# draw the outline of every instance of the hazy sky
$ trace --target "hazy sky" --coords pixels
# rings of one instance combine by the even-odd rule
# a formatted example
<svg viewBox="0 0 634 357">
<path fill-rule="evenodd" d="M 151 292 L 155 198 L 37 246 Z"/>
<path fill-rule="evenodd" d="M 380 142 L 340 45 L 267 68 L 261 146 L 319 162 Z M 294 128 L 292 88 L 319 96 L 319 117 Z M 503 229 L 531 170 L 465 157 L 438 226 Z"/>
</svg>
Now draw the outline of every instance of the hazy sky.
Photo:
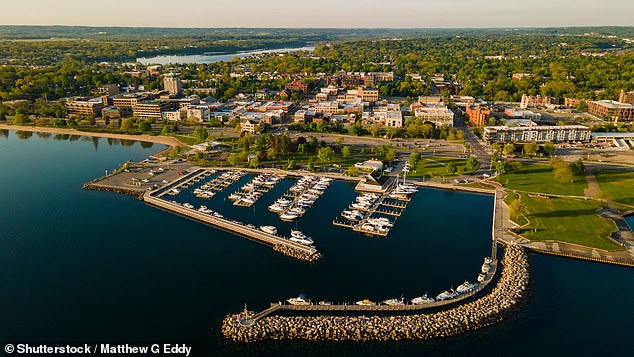
<svg viewBox="0 0 634 357">
<path fill-rule="evenodd" d="M 525 27 L 603 25 L 617 25 L 634 26 L 634 0 L 310 0 L 105 0 L 101 1 L 71 0 L 0 0 L 0 24 L 68 25 L 185 27 L 386 27 L 399 28 L 476 27 Z"/>
</svg>

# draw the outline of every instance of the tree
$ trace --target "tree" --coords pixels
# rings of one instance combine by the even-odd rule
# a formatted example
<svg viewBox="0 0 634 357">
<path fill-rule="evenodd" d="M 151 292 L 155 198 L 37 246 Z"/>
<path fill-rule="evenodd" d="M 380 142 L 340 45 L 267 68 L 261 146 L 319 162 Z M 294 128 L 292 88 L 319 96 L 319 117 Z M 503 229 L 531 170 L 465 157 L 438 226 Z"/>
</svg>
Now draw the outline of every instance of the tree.
<svg viewBox="0 0 634 357">
<path fill-rule="evenodd" d="M 335 156 L 334 150 L 330 147 L 324 147 L 319 149 L 318 154 L 318 159 L 322 162 L 330 163 L 334 158 Z"/>
<path fill-rule="evenodd" d="M 502 174 L 506 173 L 507 169 L 507 163 L 503 161 L 497 161 L 495 165 L 495 169 L 497 173 Z"/>
<path fill-rule="evenodd" d="M 344 138 L 342 137 L 338 137 L 335 139 L 335 143 L 339 145 L 340 145 L 344 142 Z"/>
<path fill-rule="evenodd" d="M 521 200 L 522 199 L 514 199 L 509 205 L 509 212 L 511 216 L 512 217 L 513 217 L 517 220 L 521 215 L 525 215 L 527 212 L 526 206 L 524 204 Z"/>
<path fill-rule="evenodd" d="M 353 177 L 354 177 L 358 176 L 359 172 L 359 170 L 354 166 L 350 166 L 347 171 L 347 175 Z"/>
<path fill-rule="evenodd" d="M 449 162 L 446 167 L 447 174 L 448 173 L 452 175 L 456 173 L 457 171 L 457 167 L 455 163 L 453 162 Z"/>
<path fill-rule="evenodd" d="M 306 143 L 300 143 L 299 145 L 298 143 L 297 152 L 301 155 L 305 155 L 306 153 Z"/>
<path fill-rule="evenodd" d="M 390 163 L 395 160 L 396 156 L 396 151 L 392 148 L 386 151 L 385 158 Z"/>
<path fill-rule="evenodd" d="M 17 125 L 25 125 L 29 123 L 30 121 L 28 116 L 24 114 L 16 114 L 13 118 L 13 123 Z"/>
<path fill-rule="evenodd" d="M 556 152 L 556 148 L 553 142 L 549 141 L 545 143 L 544 144 L 543 149 L 545 153 L 549 156 L 553 156 Z"/>
<path fill-rule="evenodd" d="M 580 159 L 578 159 L 570 164 L 570 167 L 574 175 L 583 175 L 585 172 L 585 166 L 582 160 Z"/>
<path fill-rule="evenodd" d="M 143 132 L 147 132 L 151 131 L 152 128 L 151 124 L 147 121 L 142 121 L 138 126 L 139 131 Z"/>
<path fill-rule="evenodd" d="M 231 153 L 227 159 L 227 160 L 232 166 L 236 166 L 238 162 L 238 155 L 235 153 Z"/>
<path fill-rule="evenodd" d="M 120 131 L 126 132 L 130 131 L 134 129 L 134 125 L 132 121 L 132 119 L 128 118 L 121 121 Z"/>
<path fill-rule="evenodd" d="M 253 168 L 258 168 L 260 164 L 259 158 L 256 156 L 250 159 L 249 165 Z"/>
<path fill-rule="evenodd" d="M 370 133 L 372 136 L 373 137 L 378 137 L 379 135 L 380 129 L 379 125 L 375 123 L 374 125 L 373 123 L 370 129 Z"/>
<path fill-rule="evenodd" d="M 479 166 L 480 168 L 480 164 L 478 161 L 475 156 L 470 156 L 465 165 L 466 171 L 471 172 L 478 170 Z"/>
<path fill-rule="evenodd" d="M 296 161 L 294 160 L 290 160 L 288 164 L 287 170 L 288 169 L 289 170 L 294 170 L 296 167 Z"/>
<path fill-rule="evenodd" d="M 169 135 L 170 131 L 168 126 L 166 125 L 164 125 L 162 129 L 161 134 L 162 135 L 164 136 Z"/>
<path fill-rule="evenodd" d="M 349 158 L 351 156 L 352 152 L 350 146 L 344 146 L 341 150 L 342 157 L 345 158 Z"/>
<path fill-rule="evenodd" d="M 416 167 L 421 158 L 421 157 L 420 153 L 416 152 L 413 152 L 409 157 L 408 162 L 412 167 Z"/>
<path fill-rule="evenodd" d="M 530 142 L 530 143 L 525 144 L 523 148 L 524 154 L 529 156 L 530 157 L 535 156 L 539 148 L 539 146 L 538 144 L 534 142 Z"/>
<path fill-rule="evenodd" d="M 504 145 L 503 152 L 506 156 L 508 156 L 513 155 L 515 151 L 515 146 L 511 143 L 507 143 Z"/>
<path fill-rule="evenodd" d="M 502 153 L 502 147 L 501 143 L 497 142 L 496 142 L 491 145 L 492 152 L 496 153 L 494 152 Z"/>
<path fill-rule="evenodd" d="M 198 142 L 202 142 L 206 140 L 208 136 L 208 133 L 206 129 L 201 126 L 197 126 L 194 131 L 193 134 L 195 138 L 196 138 Z"/>
</svg>

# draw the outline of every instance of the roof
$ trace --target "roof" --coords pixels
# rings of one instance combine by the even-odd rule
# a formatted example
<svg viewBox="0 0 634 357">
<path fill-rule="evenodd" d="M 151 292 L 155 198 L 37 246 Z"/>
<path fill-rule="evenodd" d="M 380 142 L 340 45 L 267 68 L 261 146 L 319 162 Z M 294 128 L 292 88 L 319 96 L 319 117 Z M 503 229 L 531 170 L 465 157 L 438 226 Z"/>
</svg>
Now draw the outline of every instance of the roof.
<svg viewBox="0 0 634 357">
<path fill-rule="evenodd" d="M 634 133 L 624 132 L 592 132 L 591 135 L 593 137 L 604 137 L 623 138 L 630 138 L 634 139 Z"/>
</svg>

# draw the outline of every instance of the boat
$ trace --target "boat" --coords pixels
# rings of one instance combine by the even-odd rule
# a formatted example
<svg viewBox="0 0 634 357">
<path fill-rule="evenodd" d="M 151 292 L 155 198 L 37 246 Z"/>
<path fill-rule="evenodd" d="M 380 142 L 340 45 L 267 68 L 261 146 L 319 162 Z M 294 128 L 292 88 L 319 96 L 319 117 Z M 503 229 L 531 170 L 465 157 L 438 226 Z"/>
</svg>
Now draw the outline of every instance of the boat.
<svg viewBox="0 0 634 357">
<path fill-rule="evenodd" d="M 484 282 L 486 277 L 486 274 L 484 273 L 482 273 L 478 275 L 477 280 L 480 283 Z"/>
<path fill-rule="evenodd" d="M 472 283 L 466 280 L 465 281 L 465 282 L 456 288 L 456 292 L 459 293 L 466 293 L 471 291 L 477 287 L 477 284 Z"/>
<path fill-rule="evenodd" d="M 490 266 L 489 264 L 485 262 L 485 264 L 484 262 L 481 268 L 481 272 L 484 273 L 488 273 L 490 270 Z"/>
<path fill-rule="evenodd" d="M 201 205 L 199 209 L 197 210 L 202 213 L 211 214 L 213 211 L 212 210 L 207 208 L 205 205 Z"/>
<path fill-rule="evenodd" d="M 292 221 L 300 217 L 299 216 L 299 215 L 295 213 L 291 212 L 287 212 L 281 215 L 280 214 L 280 219 L 281 219 L 285 221 Z"/>
<path fill-rule="evenodd" d="M 219 218 L 223 218 L 225 217 L 221 214 L 217 212 L 215 212 L 214 211 L 213 216 Z"/>
<path fill-rule="evenodd" d="M 187 208 L 192 209 L 195 207 L 189 203 L 184 203 L 183 206 Z"/>
<path fill-rule="evenodd" d="M 319 301 L 318 305 L 323 306 L 328 306 L 332 305 L 332 302 L 323 300 L 321 301 Z"/>
<path fill-rule="evenodd" d="M 436 297 L 436 300 L 441 301 L 449 299 L 452 299 L 458 296 L 458 293 L 453 289 L 449 289 L 440 294 Z"/>
<path fill-rule="evenodd" d="M 277 234 L 277 228 L 273 226 L 262 226 L 258 227 L 263 231 L 270 234 Z"/>
<path fill-rule="evenodd" d="M 305 295 L 304 294 L 300 294 L 298 297 L 294 298 L 290 298 L 286 300 L 289 304 L 294 305 L 310 305 L 310 301 L 306 299 Z"/>
<path fill-rule="evenodd" d="M 361 228 L 362 229 L 366 231 L 370 231 L 371 232 L 375 231 L 375 226 L 370 224 L 365 223 L 365 224 L 362 225 Z"/>
<path fill-rule="evenodd" d="M 369 218 L 367 221 L 368 223 L 379 226 L 390 227 L 390 228 L 393 227 L 393 224 L 389 219 L 382 217 L 378 218 Z"/>
<path fill-rule="evenodd" d="M 372 306 L 376 305 L 375 303 L 367 299 L 365 299 L 356 302 L 356 305 L 365 306 Z"/>
<path fill-rule="evenodd" d="M 435 299 L 431 297 L 427 297 L 429 296 L 426 294 L 422 295 L 424 296 L 417 297 L 411 300 L 412 303 L 416 305 L 426 304 L 435 302 Z"/>
<path fill-rule="evenodd" d="M 276 203 L 275 203 L 268 206 L 269 211 L 276 212 L 280 212 L 284 211 L 285 208 Z"/>
<path fill-rule="evenodd" d="M 296 230 L 292 230 L 291 233 L 291 237 L 288 239 L 294 242 L 306 245 L 312 245 L 314 242 L 311 238 L 305 235 L 300 231 Z"/>
<path fill-rule="evenodd" d="M 403 305 L 404 305 L 404 299 L 401 295 L 401 298 L 399 299 L 394 298 L 383 301 L 384 304 L 392 306 Z"/>
<path fill-rule="evenodd" d="M 490 264 L 492 260 L 491 259 L 490 257 L 485 257 L 484 262 L 485 263 Z"/>
</svg>

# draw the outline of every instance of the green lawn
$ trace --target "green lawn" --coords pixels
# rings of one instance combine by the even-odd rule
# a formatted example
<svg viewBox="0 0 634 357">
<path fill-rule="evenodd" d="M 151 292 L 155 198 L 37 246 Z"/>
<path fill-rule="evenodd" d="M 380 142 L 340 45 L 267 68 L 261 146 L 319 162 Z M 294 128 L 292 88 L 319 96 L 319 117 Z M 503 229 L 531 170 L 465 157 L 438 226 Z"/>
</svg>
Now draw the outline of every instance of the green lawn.
<svg viewBox="0 0 634 357">
<path fill-rule="evenodd" d="M 613 201 L 629 205 L 634 205 L 634 172 L 630 171 L 604 170 L 601 170 L 595 174 L 595 176 L 603 192 L 607 194 L 606 198 Z"/>
<path fill-rule="evenodd" d="M 448 177 L 453 175 L 448 174 L 446 167 L 450 162 L 454 163 L 458 169 L 457 175 L 458 174 L 466 173 L 465 170 L 466 159 L 451 158 L 443 157 L 422 157 L 416 168 L 408 173 L 408 177 L 428 177 L 426 178 L 443 176 Z"/>
<path fill-rule="evenodd" d="M 566 195 L 583 196 L 587 183 L 584 176 L 574 176 L 574 183 L 560 183 L 554 179 L 553 171 L 550 165 L 540 164 L 525 163 L 519 172 L 500 175 L 496 180 L 502 184 L 507 188 L 518 190 L 551 194 L 562 195 Z"/>
<path fill-rule="evenodd" d="M 621 246 L 614 243 L 607 237 L 616 230 L 615 224 L 610 220 L 597 215 L 596 210 L 600 207 L 600 203 L 594 200 L 569 199 L 565 198 L 542 198 L 530 197 L 526 194 L 521 194 L 521 198 L 527 208 L 530 223 L 525 231 L 521 232 L 522 236 L 534 241 L 551 240 L 573 243 L 585 246 L 607 250 L 623 250 Z"/>
<path fill-rule="evenodd" d="M 177 139 L 187 145 L 194 145 L 198 143 L 198 139 L 192 136 L 188 135 L 175 134 L 171 134 L 169 135 Z"/>
</svg>

